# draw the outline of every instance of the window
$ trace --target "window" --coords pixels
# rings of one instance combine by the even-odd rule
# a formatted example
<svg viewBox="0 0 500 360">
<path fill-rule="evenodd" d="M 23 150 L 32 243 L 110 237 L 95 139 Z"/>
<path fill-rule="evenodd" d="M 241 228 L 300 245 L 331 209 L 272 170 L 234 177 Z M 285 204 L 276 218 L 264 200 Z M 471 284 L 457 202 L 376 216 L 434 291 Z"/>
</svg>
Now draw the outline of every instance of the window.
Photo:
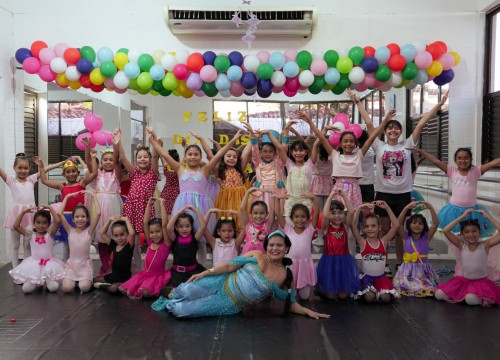
<svg viewBox="0 0 500 360">
<path fill-rule="evenodd" d="M 364 102 L 364 106 L 369 115 L 372 120 L 374 127 L 378 127 L 382 120 L 385 115 L 385 96 L 383 92 L 379 90 L 375 90 L 362 99 Z"/>
<path fill-rule="evenodd" d="M 81 133 L 86 132 L 84 124 L 84 116 L 92 112 L 92 101 L 87 102 L 48 102 L 48 161 L 52 164 L 60 161 L 70 156 L 79 155 L 83 157 L 84 152 L 78 149 L 75 144 L 76 137 Z"/>
<path fill-rule="evenodd" d="M 132 101 L 131 104 L 131 159 L 135 159 L 135 152 L 138 144 L 145 144 L 146 134 L 146 128 L 147 124 L 146 117 L 146 107 L 138 104 Z"/>
</svg>

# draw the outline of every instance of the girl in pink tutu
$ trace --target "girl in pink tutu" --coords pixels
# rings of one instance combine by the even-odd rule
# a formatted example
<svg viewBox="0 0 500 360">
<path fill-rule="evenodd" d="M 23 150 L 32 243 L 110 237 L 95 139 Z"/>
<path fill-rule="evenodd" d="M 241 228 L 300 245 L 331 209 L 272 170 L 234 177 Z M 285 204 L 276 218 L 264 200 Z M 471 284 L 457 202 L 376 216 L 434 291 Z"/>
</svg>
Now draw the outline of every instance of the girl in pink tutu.
<svg viewBox="0 0 500 360">
<path fill-rule="evenodd" d="M 298 203 L 293 206 L 290 213 L 290 219 L 294 226 L 287 223 L 281 211 L 281 207 L 275 204 L 275 209 L 278 223 L 286 235 L 290 238 L 292 245 L 287 256 L 292 259 L 293 263 L 290 267 L 293 274 L 293 288 L 297 289 L 299 297 L 304 300 L 309 300 L 311 293 L 311 287 L 315 287 L 317 280 L 316 271 L 312 260 L 311 245 L 316 228 L 319 216 L 319 210 L 317 202 L 313 194 L 307 193 L 301 196 L 312 201 L 313 209 L 313 214 L 312 221 L 309 209 L 306 205 Z M 277 203 L 280 197 L 276 197 Z"/>
<path fill-rule="evenodd" d="M 134 230 L 128 218 L 119 214 L 108 219 L 100 230 L 100 234 L 104 242 L 109 245 L 112 261 L 112 265 L 111 272 L 105 275 L 100 275 L 94 279 L 94 287 L 105 290 L 111 294 L 116 294 L 119 290 L 120 285 L 131 278 L 131 264 L 133 255 L 134 243 Z M 111 236 L 107 235 L 111 224 Z"/>
<path fill-rule="evenodd" d="M 160 289 L 166 285 L 170 280 L 171 276 L 171 271 L 164 268 L 171 249 L 172 242 L 168 235 L 166 227 L 168 223 L 168 214 L 165 205 L 165 198 L 151 198 L 148 203 L 144 216 L 144 235 L 148 245 L 145 257 L 143 269 L 135 274 L 127 281 L 122 284 L 119 289 L 131 299 L 158 297 L 160 293 Z M 157 218 L 150 219 L 150 209 L 154 204 L 155 200 L 159 200 L 161 204 L 161 219 Z"/>
<path fill-rule="evenodd" d="M 63 214 L 68 201 L 74 197 L 82 195 L 86 191 L 80 191 L 66 195 L 59 210 L 62 225 L 68 234 L 69 253 L 69 257 L 66 264 L 65 275 L 62 286 L 62 290 L 66 293 L 74 292 L 77 282 L 81 293 L 87 292 L 91 289 L 93 280 L 93 266 L 89 254 L 92 237 L 100 218 L 100 209 L 98 201 L 93 201 L 94 211 L 95 216 L 91 219 L 88 209 L 83 205 L 77 205 L 72 212 L 72 220 L 75 225 L 74 227 L 67 221 Z M 95 196 L 92 192 L 88 194 Z"/>
<path fill-rule="evenodd" d="M 494 304 L 500 304 L 500 287 L 487 278 L 488 273 L 487 266 L 487 260 L 490 249 L 500 243 L 500 234 L 483 241 L 479 241 L 481 234 L 481 225 L 477 219 L 462 221 L 473 212 L 478 212 L 487 219 L 492 222 L 497 230 L 500 230 L 500 222 L 490 216 L 488 212 L 480 210 L 467 209 L 461 216 L 450 223 L 442 230 L 448 240 L 455 246 L 461 250 L 461 254 L 463 267 L 462 276 L 456 276 L 446 283 L 439 285 L 435 295 L 436 299 L 451 302 L 458 302 L 465 301 L 469 305 L 475 305 L 490 306 Z M 454 234 L 452 228 L 460 223 L 460 229 L 461 237 Z"/>
<path fill-rule="evenodd" d="M 32 255 L 25 260 L 8 273 L 13 277 L 15 283 L 22 284 L 24 293 L 31 293 L 37 288 L 45 285 L 50 292 L 54 292 L 58 290 L 60 283 L 64 277 L 64 263 L 53 257 L 53 238 L 58 229 L 60 221 L 57 213 L 50 207 L 42 205 L 41 209 L 35 212 L 33 230 L 28 229 L 21 225 L 23 219 L 26 214 L 34 212 L 37 208 L 35 207 L 26 208 L 19 214 L 13 225 L 14 229 L 26 238 L 31 238 L 31 243 Z M 55 222 L 51 225 L 51 214 Z"/>
</svg>

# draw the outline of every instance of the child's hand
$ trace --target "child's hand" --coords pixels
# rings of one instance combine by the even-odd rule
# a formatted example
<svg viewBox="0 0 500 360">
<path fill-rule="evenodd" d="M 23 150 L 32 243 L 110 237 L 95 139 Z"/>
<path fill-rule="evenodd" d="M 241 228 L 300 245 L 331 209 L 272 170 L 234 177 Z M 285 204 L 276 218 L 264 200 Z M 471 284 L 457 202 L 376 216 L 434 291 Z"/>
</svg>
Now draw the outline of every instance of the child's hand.
<svg viewBox="0 0 500 360">
<path fill-rule="evenodd" d="M 223 212 L 227 212 L 226 213 L 238 216 L 239 214 L 239 212 L 234 210 L 226 210 Z"/>
<path fill-rule="evenodd" d="M 309 116 L 302 111 L 298 111 L 300 112 L 297 112 L 298 119 L 299 118 L 303 120 L 308 123 L 312 122 L 312 121 Z"/>
<path fill-rule="evenodd" d="M 38 210 L 39 210 L 37 206 L 30 206 L 26 208 L 22 211 L 25 213 L 33 213 L 37 211 Z"/>
<path fill-rule="evenodd" d="M 33 157 L 33 162 L 40 168 L 44 168 L 44 164 L 40 157 L 36 156 Z"/>
<path fill-rule="evenodd" d="M 315 196 L 314 194 L 310 193 L 305 193 L 303 194 L 299 197 L 306 199 L 314 200 Z"/>
<path fill-rule="evenodd" d="M 385 201 L 378 200 L 380 201 L 374 201 L 375 206 L 385 209 L 389 208 L 389 207 Z"/>
<path fill-rule="evenodd" d="M 219 150 L 221 149 L 221 145 L 213 139 L 209 138 L 208 140 L 212 142 L 218 151 Z"/>
<path fill-rule="evenodd" d="M 480 214 L 484 217 L 489 220 L 491 220 L 491 216 L 490 215 L 486 210 L 479 209 L 474 211 Z"/>
<path fill-rule="evenodd" d="M 408 147 L 404 149 L 420 154 L 422 150 L 422 149 L 415 147 Z"/>
<path fill-rule="evenodd" d="M 240 131 L 239 129 L 233 138 L 234 139 L 238 140 L 239 139 L 240 139 L 243 134 L 242 130 L 240 128 Z"/>
<path fill-rule="evenodd" d="M 373 203 L 362 203 L 357 209 L 357 211 L 364 209 L 372 209 L 372 211 L 375 207 L 375 204 Z"/>
<path fill-rule="evenodd" d="M 420 201 L 413 201 L 409 203 L 406 207 L 406 208 L 411 209 L 415 208 L 415 207 L 421 203 Z"/>
<path fill-rule="evenodd" d="M 83 137 L 81 140 L 81 141 L 85 146 L 86 147 L 90 147 L 91 143 L 91 139 L 88 135 L 87 137 Z"/>
<path fill-rule="evenodd" d="M 155 132 L 153 128 L 154 127 L 146 127 L 146 131 L 148 135 L 149 136 L 151 136 L 155 141 L 157 137 Z"/>
<path fill-rule="evenodd" d="M 386 120 L 391 120 L 396 114 L 396 109 L 393 109 L 389 111 L 386 115 L 384 119 L 384 120 L 388 119 Z"/>
<path fill-rule="evenodd" d="M 442 96 L 441 101 L 439 103 L 440 106 L 443 106 L 446 102 L 448 98 L 449 92 L 449 88 L 446 93 Z"/>
<path fill-rule="evenodd" d="M 181 139 L 181 145 L 184 149 L 187 145 L 187 141 L 186 137 L 183 136 Z"/>
<path fill-rule="evenodd" d="M 291 195 L 287 193 L 277 193 L 272 196 L 276 198 L 277 199 L 287 199 L 291 197 Z"/>
<path fill-rule="evenodd" d="M 475 212 L 475 210 L 471 208 L 470 208 L 466 210 L 462 216 L 465 216 L 471 214 L 473 212 Z"/>
<path fill-rule="evenodd" d="M 113 140 L 112 138 L 113 145 L 119 145 L 121 141 L 121 130 L 117 128 L 117 129 L 114 130 L 113 135 Z"/>
<path fill-rule="evenodd" d="M 189 133 L 197 139 L 199 140 L 203 139 L 203 135 L 202 137 L 201 135 L 190 130 L 188 130 Z"/>
<path fill-rule="evenodd" d="M 329 125 L 329 124 L 324 127 L 324 129 L 328 130 L 326 131 L 330 130 L 336 132 L 341 132 L 341 129 L 332 125 Z"/>
<path fill-rule="evenodd" d="M 287 122 L 284 128 L 284 130 L 289 130 L 293 127 L 292 126 L 297 124 L 299 122 L 296 120 L 290 120 L 289 122 L 288 120 L 288 124 Z"/>
<path fill-rule="evenodd" d="M 355 94 L 353 93 L 351 89 L 347 88 L 346 91 L 346 92 L 348 96 L 351 101 L 356 102 L 357 98 Z"/>
<path fill-rule="evenodd" d="M 157 138 L 157 143 L 162 147 L 163 147 L 163 143 L 164 144 L 162 139 L 160 137 L 158 140 Z"/>
<path fill-rule="evenodd" d="M 254 136 L 255 135 L 254 131 L 252 127 L 249 123 L 243 123 L 243 127 L 248 131 L 250 135 Z"/>
<path fill-rule="evenodd" d="M 121 220 L 122 216 L 120 215 L 117 215 L 110 217 L 110 220 L 114 222 L 119 221 Z"/>
<path fill-rule="evenodd" d="M 93 149 L 91 149 L 90 152 L 91 158 L 93 159 L 97 157 L 97 150 Z"/>
<path fill-rule="evenodd" d="M 152 205 L 155 203 L 156 199 L 155 197 L 150 197 L 148 201 L 149 204 Z"/>
</svg>

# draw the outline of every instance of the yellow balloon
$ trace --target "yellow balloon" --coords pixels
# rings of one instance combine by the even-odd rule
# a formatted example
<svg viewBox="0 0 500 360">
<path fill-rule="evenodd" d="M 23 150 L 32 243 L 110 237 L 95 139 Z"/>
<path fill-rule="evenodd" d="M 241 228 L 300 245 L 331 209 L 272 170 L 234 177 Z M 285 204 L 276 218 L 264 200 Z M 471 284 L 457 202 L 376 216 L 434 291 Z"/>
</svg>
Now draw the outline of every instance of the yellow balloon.
<svg viewBox="0 0 500 360">
<path fill-rule="evenodd" d="M 154 60 L 155 64 L 161 64 L 161 60 L 165 53 L 163 50 L 155 50 L 152 54 L 152 56 Z"/>
<path fill-rule="evenodd" d="M 329 90 L 333 89 L 333 88 L 335 85 L 326 84 L 323 88 L 325 90 Z"/>
<path fill-rule="evenodd" d="M 181 94 L 182 96 L 183 97 L 187 99 L 192 97 L 194 94 L 194 92 L 190 89 L 188 87 L 188 91 L 186 91 Z"/>
<path fill-rule="evenodd" d="M 81 86 L 81 84 L 77 81 L 69 81 L 69 84 L 68 84 L 71 89 L 76 90 L 80 88 Z"/>
<path fill-rule="evenodd" d="M 151 90 L 149 91 L 151 95 L 156 96 L 160 95 L 159 94 L 158 92 L 154 90 Z"/>
<path fill-rule="evenodd" d="M 454 60 L 454 66 L 455 66 L 459 64 L 461 59 L 459 54 L 456 52 L 452 51 L 448 53 L 451 54 L 453 56 Z"/>
<path fill-rule="evenodd" d="M 180 95 L 178 91 L 177 90 L 173 90 L 172 93 L 174 96 L 179 96 Z"/>
<path fill-rule="evenodd" d="M 442 73 L 443 69 L 443 68 L 442 64 L 438 61 L 433 61 L 429 67 L 428 66 L 427 71 L 428 75 L 433 76 L 438 76 Z"/>
<path fill-rule="evenodd" d="M 100 85 L 104 83 L 104 77 L 101 72 L 99 68 L 94 68 L 91 72 L 89 76 L 90 81 L 95 85 Z"/>
<path fill-rule="evenodd" d="M 125 66 L 128 62 L 128 55 L 124 53 L 120 52 L 115 54 L 114 59 L 113 58 L 114 63 L 118 69 L 123 70 Z"/>
<path fill-rule="evenodd" d="M 56 77 L 56 81 L 61 85 L 66 86 L 64 85 L 69 85 L 69 81 L 66 76 L 65 73 L 58 73 Z"/>
</svg>

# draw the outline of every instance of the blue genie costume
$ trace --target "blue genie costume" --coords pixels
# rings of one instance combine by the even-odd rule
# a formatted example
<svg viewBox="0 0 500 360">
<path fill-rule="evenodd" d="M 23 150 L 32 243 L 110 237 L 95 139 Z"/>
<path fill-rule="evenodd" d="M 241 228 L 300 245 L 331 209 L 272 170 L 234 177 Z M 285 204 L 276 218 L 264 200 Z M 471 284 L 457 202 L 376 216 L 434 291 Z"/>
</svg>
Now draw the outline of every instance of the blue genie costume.
<svg viewBox="0 0 500 360">
<path fill-rule="evenodd" d="M 268 280 L 258 266 L 257 258 L 239 256 L 227 262 L 235 266 L 241 266 L 238 270 L 225 274 L 208 276 L 196 281 L 182 284 L 173 290 L 170 299 L 161 297 L 151 305 L 155 311 L 167 310 L 177 317 L 196 317 L 226 315 L 238 314 L 243 307 L 252 305 L 271 295 L 283 301 L 290 295 L 290 302 L 296 302 L 293 290 L 282 290 L 277 284 Z"/>
</svg>

